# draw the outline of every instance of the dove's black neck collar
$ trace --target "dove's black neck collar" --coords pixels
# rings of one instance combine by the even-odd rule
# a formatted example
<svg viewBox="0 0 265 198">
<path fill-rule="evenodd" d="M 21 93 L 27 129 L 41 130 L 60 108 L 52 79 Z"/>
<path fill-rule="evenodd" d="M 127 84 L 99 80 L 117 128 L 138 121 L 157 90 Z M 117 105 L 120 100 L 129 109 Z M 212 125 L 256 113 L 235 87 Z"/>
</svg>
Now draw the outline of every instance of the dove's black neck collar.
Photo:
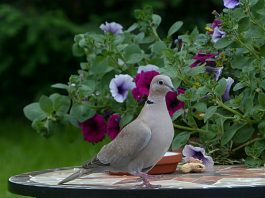
<svg viewBox="0 0 265 198">
<path fill-rule="evenodd" d="M 154 101 L 153 101 L 149 99 L 147 99 L 146 103 L 149 104 L 154 104 Z"/>
</svg>

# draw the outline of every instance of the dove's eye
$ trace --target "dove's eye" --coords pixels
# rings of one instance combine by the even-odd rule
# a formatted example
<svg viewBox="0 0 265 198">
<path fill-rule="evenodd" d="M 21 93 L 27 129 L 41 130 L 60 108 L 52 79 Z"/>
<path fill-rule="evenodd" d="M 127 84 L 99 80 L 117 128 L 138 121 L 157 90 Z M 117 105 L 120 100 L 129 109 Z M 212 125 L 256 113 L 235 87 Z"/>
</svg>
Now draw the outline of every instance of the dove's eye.
<svg viewBox="0 0 265 198">
<path fill-rule="evenodd" d="M 163 85 L 165 83 L 161 80 L 159 80 L 158 83 L 159 85 Z"/>
</svg>

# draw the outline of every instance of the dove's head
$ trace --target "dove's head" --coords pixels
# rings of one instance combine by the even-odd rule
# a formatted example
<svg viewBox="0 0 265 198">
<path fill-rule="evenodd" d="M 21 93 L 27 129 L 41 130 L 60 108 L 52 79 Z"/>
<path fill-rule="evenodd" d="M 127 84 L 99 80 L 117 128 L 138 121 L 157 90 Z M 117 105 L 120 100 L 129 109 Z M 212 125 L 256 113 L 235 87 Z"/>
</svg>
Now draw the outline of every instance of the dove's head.
<svg viewBox="0 0 265 198">
<path fill-rule="evenodd" d="M 166 95 L 167 92 L 172 91 L 177 92 L 177 91 L 173 86 L 171 79 L 167 76 L 163 75 L 156 75 L 152 80 L 150 86 L 150 95 L 162 95 L 162 96 Z"/>
</svg>

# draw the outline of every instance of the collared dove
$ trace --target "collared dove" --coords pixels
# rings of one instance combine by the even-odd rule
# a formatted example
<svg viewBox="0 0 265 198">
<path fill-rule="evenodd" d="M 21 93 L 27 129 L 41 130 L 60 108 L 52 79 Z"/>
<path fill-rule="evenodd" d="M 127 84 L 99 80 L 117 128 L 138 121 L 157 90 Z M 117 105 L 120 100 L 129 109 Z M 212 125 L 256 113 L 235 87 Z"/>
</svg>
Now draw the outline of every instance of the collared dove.
<svg viewBox="0 0 265 198">
<path fill-rule="evenodd" d="M 150 91 L 148 99 L 137 118 L 123 128 L 116 138 L 101 149 L 94 159 L 88 161 L 82 166 L 80 170 L 60 181 L 59 184 L 63 184 L 86 174 L 105 171 L 120 172 L 127 172 L 135 176 L 139 176 L 143 182 L 140 186 L 150 188 L 158 186 L 150 184 L 147 173 L 162 157 L 168 150 L 172 142 L 174 134 L 174 130 L 172 122 L 166 106 L 165 95 L 170 91 L 176 91 L 173 87 L 171 80 L 168 76 L 162 75 L 157 75 L 152 79 L 150 86 Z"/>
</svg>

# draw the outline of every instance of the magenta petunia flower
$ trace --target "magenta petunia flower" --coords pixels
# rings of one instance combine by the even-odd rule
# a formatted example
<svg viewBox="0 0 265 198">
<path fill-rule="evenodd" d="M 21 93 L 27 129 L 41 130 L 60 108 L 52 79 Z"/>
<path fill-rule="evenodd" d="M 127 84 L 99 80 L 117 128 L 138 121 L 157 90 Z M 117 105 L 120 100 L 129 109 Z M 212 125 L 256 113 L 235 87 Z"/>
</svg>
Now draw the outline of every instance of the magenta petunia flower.
<svg viewBox="0 0 265 198">
<path fill-rule="evenodd" d="M 225 7 L 231 9 L 232 9 L 239 5 L 240 4 L 239 0 L 223 0 L 224 4 Z"/>
<path fill-rule="evenodd" d="M 213 158 L 205 154 L 205 149 L 200 147 L 195 147 L 191 145 L 185 145 L 185 146 L 182 152 L 183 156 L 185 156 L 184 159 L 185 162 L 187 162 L 191 159 L 189 158 L 193 158 L 201 160 L 204 165 L 205 165 L 208 170 L 213 168 L 214 163 Z"/>
<path fill-rule="evenodd" d="M 212 37 L 212 41 L 215 43 L 220 39 L 226 36 L 226 33 L 224 31 L 220 30 L 220 28 L 219 27 L 215 27 L 213 31 Z"/>
<path fill-rule="evenodd" d="M 121 118 L 119 114 L 112 114 L 109 119 L 107 125 L 107 133 L 109 137 L 113 140 L 117 136 L 120 131 L 120 124 L 119 126 L 120 120 Z"/>
<path fill-rule="evenodd" d="M 107 32 L 115 34 L 119 34 L 123 33 L 123 27 L 119 24 L 115 22 L 110 22 L 112 23 L 105 22 L 105 24 L 101 24 L 100 27 L 100 29 L 106 33 Z"/>
<path fill-rule="evenodd" d="M 134 97 L 138 102 L 142 97 L 150 95 L 149 94 L 149 92 L 150 84 L 154 76 L 159 75 L 159 72 L 155 71 L 148 71 L 146 72 L 142 71 L 142 72 L 137 74 L 135 78 L 134 78 L 136 86 L 132 91 L 132 93 Z"/>
<path fill-rule="evenodd" d="M 93 117 L 79 124 L 82 130 L 83 136 L 85 141 L 96 143 L 104 139 L 106 132 L 106 123 L 103 116 L 99 115 L 100 114 L 95 114 Z"/>
<path fill-rule="evenodd" d="M 226 88 L 223 96 L 223 100 L 226 101 L 230 99 L 230 95 L 229 95 L 231 87 L 234 82 L 234 79 L 230 77 L 229 76 L 226 80 L 225 78 L 227 85 L 226 83 Z"/>
<path fill-rule="evenodd" d="M 166 103 L 168 111 L 171 117 L 172 117 L 174 113 L 178 110 L 183 108 L 185 104 L 184 102 L 177 99 L 177 97 L 179 93 L 180 94 L 182 94 L 186 91 L 182 90 L 184 89 L 178 88 L 178 94 L 177 93 L 175 92 L 168 92 L 166 96 Z"/>
<path fill-rule="evenodd" d="M 207 66 L 214 66 L 216 65 L 215 60 L 215 59 L 218 54 L 219 53 L 214 54 L 216 53 L 205 53 L 200 51 L 200 52 L 197 53 L 192 59 L 196 61 L 191 65 L 191 67 L 195 67 L 202 64 L 206 63 Z"/>
</svg>

